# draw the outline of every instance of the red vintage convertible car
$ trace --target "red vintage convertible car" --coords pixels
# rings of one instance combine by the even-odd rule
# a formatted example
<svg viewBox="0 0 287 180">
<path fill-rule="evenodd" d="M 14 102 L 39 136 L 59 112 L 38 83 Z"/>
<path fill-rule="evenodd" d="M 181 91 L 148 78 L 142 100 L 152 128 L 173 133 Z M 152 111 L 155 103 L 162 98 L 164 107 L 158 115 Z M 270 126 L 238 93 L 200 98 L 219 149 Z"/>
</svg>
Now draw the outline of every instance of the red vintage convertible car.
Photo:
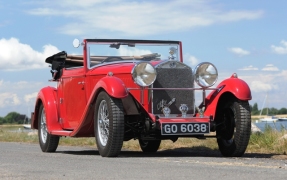
<svg viewBox="0 0 287 180">
<path fill-rule="evenodd" d="M 53 152 L 57 150 L 60 136 L 81 137 L 95 137 L 98 150 L 101 156 L 106 157 L 119 156 L 124 141 L 128 141 L 132 139 L 138 139 L 142 152 L 156 152 L 162 140 L 171 140 L 175 142 L 179 137 L 203 139 L 207 137 L 213 137 L 217 139 L 219 149 L 223 156 L 242 156 L 247 147 L 251 131 L 251 118 L 249 104 L 251 97 L 249 86 L 234 73 L 231 77 L 224 80 L 216 87 L 211 87 L 216 83 L 218 76 L 217 68 L 211 63 L 207 62 L 200 63 L 193 69 L 184 62 L 182 51 L 182 42 L 176 41 L 116 39 L 86 39 L 81 42 L 75 39 L 74 46 L 83 48 L 83 55 L 69 55 L 64 51 L 47 58 L 46 62 L 51 64 L 52 81 L 57 81 L 57 87 L 45 87 L 40 90 L 36 99 L 35 109 L 31 123 L 31 127 L 38 130 L 39 141 L 42 152 Z"/>
</svg>

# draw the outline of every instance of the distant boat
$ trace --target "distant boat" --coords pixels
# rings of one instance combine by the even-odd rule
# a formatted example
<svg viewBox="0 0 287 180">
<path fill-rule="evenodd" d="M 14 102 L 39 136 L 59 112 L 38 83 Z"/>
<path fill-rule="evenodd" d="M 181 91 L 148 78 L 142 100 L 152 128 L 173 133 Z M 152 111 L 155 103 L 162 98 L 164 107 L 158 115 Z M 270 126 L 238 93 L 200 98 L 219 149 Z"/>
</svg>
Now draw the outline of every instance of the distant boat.
<svg viewBox="0 0 287 180">
<path fill-rule="evenodd" d="M 287 121 L 287 118 L 280 118 L 277 120 L 282 121 Z"/>
<path fill-rule="evenodd" d="M 28 122 L 29 120 L 27 116 L 25 114 L 25 118 L 23 124 L 24 129 L 31 129 L 31 124 L 27 124 L 30 122 Z M 27 119 L 27 123 L 26 121 Z"/>
<path fill-rule="evenodd" d="M 275 122 L 279 119 L 275 116 L 267 116 L 265 117 L 260 119 L 261 122 Z M 286 120 L 287 120 L 287 119 L 286 118 Z"/>
<path fill-rule="evenodd" d="M 272 115 L 268 115 L 268 109 L 269 109 L 267 105 L 267 113 L 266 117 L 259 119 L 261 122 L 275 122 L 279 119 L 277 117 Z M 264 100 L 262 108 L 260 114 L 260 118 L 262 114 L 262 113 L 265 103 L 266 100 L 268 96 L 267 94 Z"/>
<path fill-rule="evenodd" d="M 31 129 L 31 124 L 23 124 L 24 129 Z"/>
</svg>

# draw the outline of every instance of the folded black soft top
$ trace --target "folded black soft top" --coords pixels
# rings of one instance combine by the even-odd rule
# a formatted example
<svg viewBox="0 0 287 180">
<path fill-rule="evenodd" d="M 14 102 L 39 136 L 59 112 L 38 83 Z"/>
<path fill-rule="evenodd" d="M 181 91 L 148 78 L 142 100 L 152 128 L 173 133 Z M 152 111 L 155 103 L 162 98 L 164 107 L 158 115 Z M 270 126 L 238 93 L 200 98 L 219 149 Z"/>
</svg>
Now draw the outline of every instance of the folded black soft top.
<svg viewBox="0 0 287 180">
<path fill-rule="evenodd" d="M 67 53 L 65 51 L 61 51 L 63 52 L 60 52 L 51 56 L 47 58 L 46 58 L 45 62 L 48 63 L 53 64 L 51 63 L 55 60 L 61 60 L 59 59 L 65 60 L 67 56 Z"/>
</svg>

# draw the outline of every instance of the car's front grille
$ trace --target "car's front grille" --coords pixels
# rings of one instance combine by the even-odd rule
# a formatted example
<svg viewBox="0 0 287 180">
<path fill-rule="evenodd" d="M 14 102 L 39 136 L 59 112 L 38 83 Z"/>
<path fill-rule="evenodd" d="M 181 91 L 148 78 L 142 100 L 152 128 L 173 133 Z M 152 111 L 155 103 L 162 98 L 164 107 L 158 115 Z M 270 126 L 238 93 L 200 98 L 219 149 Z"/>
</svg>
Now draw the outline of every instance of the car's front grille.
<svg viewBox="0 0 287 180">
<path fill-rule="evenodd" d="M 175 66 L 174 61 L 172 65 L 167 64 L 172 62 L 170 60 L 163 65 L 156 67 L 157 74 L 157 78 L 153 85 L 153 88 L 194 88 L 194 81 L 191 68 L 177 61 Z M 170 115 L 177 115 L 182 113 L 179 108 L 182 104 L 186 104 L 189 110 L 188 110 L 187 114 L 194 114 L 194 90 L 152 90 L 152 106 L 153 114 L 163 114 L 162 109 L 162 101 L 166 101 L 167 105 L 174 97 L 176 101 L 172 103 L 169 107 L 171 111 Z"/>
</svg>

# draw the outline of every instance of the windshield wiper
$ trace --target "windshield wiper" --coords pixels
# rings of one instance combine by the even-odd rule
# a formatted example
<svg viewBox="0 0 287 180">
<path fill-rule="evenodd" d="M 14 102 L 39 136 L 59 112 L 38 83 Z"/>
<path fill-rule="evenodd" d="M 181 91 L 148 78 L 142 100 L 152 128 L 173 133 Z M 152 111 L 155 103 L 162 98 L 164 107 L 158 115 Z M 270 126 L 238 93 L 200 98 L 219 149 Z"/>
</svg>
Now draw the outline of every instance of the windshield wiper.
<svg viewBox="0 0 287 180">
<path fill-rule="evenodd" d="M 111 45 L 108 47 L 113 48 L 119 49 L 120 47 L 120 45 L 128 45 L 130 47 L 135 47 L 135 44 L 133 43 L 111 43 L 113 44 L 109 44 Z"/>
</svg>

